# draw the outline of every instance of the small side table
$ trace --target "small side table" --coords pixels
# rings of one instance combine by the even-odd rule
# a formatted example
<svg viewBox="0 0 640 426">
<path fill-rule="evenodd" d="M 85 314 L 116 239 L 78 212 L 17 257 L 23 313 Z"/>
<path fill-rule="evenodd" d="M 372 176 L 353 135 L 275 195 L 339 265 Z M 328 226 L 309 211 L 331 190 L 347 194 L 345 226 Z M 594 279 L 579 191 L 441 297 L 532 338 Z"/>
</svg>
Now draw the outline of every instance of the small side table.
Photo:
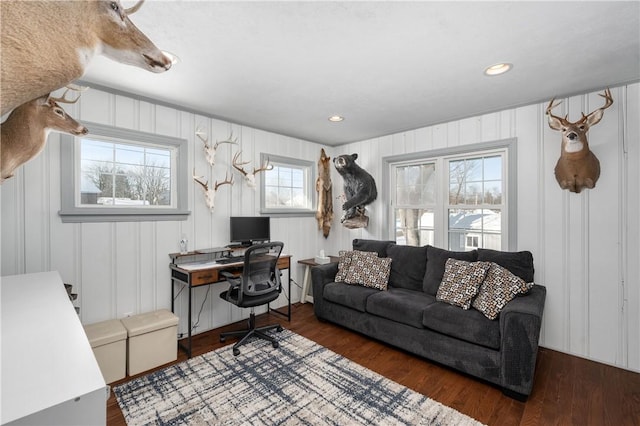
<svg viewBox="0 0 640 426">
<path fill-rule="evenodd" d="M 300 303 L 305 303 L 308 301 L 313 303 L 313 296 L 308 294 L 309 290 L 311 286 L 311 277 L 310 273 L 311 267 L 320 265 L 315 262 L 315 258 L 311 258 L 309 259 L 299 260 L 298 263 L 305 265 L 305 270 L 304 274 L 302 291 L 301 296 Z M 338 256 L 329 256 L 330 260 L 329 264 L 330 263 L 336 263 L 340 260 Z"/>
</svg>

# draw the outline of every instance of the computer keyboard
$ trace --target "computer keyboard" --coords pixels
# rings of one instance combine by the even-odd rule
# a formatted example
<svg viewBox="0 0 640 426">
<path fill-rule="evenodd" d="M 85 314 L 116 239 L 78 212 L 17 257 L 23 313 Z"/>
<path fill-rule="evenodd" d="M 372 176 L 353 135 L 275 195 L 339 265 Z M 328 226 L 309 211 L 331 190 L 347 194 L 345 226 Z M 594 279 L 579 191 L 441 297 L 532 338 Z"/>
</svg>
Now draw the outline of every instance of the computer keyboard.
<svg viewBox="0 0 640 426">
<path fill-rule="evenodd" d="M 220 264 L 226 264 L 239 262 L 243 262 L 245 257 L 244 255 L 240 255 L 238 256 L 234 256 L 224 257 L 216 259 L 216 262 Z"/>
</svg>

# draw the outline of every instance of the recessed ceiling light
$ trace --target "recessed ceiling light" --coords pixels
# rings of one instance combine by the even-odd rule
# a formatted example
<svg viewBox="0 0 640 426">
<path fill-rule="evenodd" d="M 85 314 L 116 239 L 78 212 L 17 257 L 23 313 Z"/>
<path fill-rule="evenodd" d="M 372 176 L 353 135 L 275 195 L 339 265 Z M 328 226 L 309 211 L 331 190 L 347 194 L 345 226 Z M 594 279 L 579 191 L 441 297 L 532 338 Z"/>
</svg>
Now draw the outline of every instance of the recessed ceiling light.
<svg viewBox="0 0 640 426">
<path fill-rule="evenodd" d="M 339 115 L 333 115 L 329 117 L 328 120 L 332 122 L 339 122 L 344 121 L 344 117 Z"/>
<path fill-rule="evenodd" d="M 174 65 L 181 61 L 180 60 L 178 56 L 170 52 L 162 50 L 161 52 L 167 57 L 170 59 L 172 65 Z"/>
<path fill-rule="evenodd" d="M 512 64 L 508 63 L 497 63 L 486 68 L 484 72 L 486 76 L 494 76 L 499 75 L 505 73 L 510 70 L 513 66 Z"/>
</svg>

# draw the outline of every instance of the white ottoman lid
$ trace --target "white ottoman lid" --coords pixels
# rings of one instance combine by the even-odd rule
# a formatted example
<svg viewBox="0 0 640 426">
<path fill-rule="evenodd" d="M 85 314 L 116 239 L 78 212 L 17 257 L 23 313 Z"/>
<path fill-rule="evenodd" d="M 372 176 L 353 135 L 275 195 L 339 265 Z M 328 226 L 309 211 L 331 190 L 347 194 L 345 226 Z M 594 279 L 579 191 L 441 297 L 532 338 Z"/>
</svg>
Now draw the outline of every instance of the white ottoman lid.
<svg viewBox="0 0 640 426">
<path fill-rule="evenodd" d="M 92 324 L 84 325 L 84 329 L 92 348 L 104 345 L 118 341 L 125 340 L 127 336 L 127 331 L 119 319 L 114 319 Z"/>
<path fill-rule="evenodd" d="M 178 325 L 179 318 L 170 311 L 165 309 L 155 311 L 132 316 L 121 319 L 122 323 L 126 329 L 129 337 L 131 337 Z"/>
</svg>

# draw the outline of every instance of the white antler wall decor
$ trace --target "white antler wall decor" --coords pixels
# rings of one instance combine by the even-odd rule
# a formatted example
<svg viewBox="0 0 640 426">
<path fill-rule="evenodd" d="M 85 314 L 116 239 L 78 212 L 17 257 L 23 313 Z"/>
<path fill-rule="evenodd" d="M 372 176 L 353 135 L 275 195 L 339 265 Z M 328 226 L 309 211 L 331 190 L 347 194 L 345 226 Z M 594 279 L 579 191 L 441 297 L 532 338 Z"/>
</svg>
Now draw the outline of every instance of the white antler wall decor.
<svg viewBox="0 0 640 426">
<path fill-rule="evenodd" d="M 193 179 L 202 187 L 205 198 L 205 202 L 210 211 L 213 212 L 215 205 L 215 197 L 219 187 L 226 184 L 233 185 L 233 173 L 230 177 L 228 173 L 225 173 L 225 180 L 220 182 L 216 181 L 214 184 L 213 188 L 210 188 L 208 182 L 204 176 L 197 176 L 194 167 L 193 175 Z M 236 144 L 237 142 L 237 138 L 233 139 L 233 130 L 227 139 L 215 142 L 214 144 L 210 144 L 207 134 L 198 126 L 196 130 L 195 135 L 204 143 L 204 152 L 205 158 L 211 169 L 210 177 L 213 173 L 213 168 L 215 164 L 215 158 L 218 147 L 221 143 Z"/>
<path fill-rule="evenodd" d="M 258 172 L 272 170 L 274 166 L 270 163 L 268 157 L 264 164 L 259 168 L 253 168 L 252 172 L 245 171 L 243 166 L 249 164 L 251 161 L 245 162 L 241 162 L 241 150 L 234 155 L 232 164 L 234 168 L 240 172 L 243 176 L 245 181 L 249 187 L 255 190 L 256 186 L 255 176 Z"/>
<path fill-rule="evenodd" d="M 194 168 L 193 178 L 196 182 L 202 186 L 204 192 L 205 198 L 205 203 L 212 213 L 215 207 L 215 198 L 218 188 L 224 184 L 228 184 L 233 185 L 233 174 L 230 178 L 225 174 L 225 180 L 221 182 L 216 181 L 213 188 L 210 188 L 207 181 L 204 180 L 204 176 L 196 176 Z"/>
<path fill-rule="evenodd" d="M 196 132 L 196 136 L 203 142 L 204 146 L 205 157 L 207 161 L 211 166 L 215 166 L 215 158 L 218 146 L 223 143 L 233 144 L 237 144 L 237 138 L 233 139 L 233 130 L 227 139 L 220 141 L 216 141 L 213 145 L 209 143 L 208 138 L 204 132 L 197 128 Z"/>
</svg>

